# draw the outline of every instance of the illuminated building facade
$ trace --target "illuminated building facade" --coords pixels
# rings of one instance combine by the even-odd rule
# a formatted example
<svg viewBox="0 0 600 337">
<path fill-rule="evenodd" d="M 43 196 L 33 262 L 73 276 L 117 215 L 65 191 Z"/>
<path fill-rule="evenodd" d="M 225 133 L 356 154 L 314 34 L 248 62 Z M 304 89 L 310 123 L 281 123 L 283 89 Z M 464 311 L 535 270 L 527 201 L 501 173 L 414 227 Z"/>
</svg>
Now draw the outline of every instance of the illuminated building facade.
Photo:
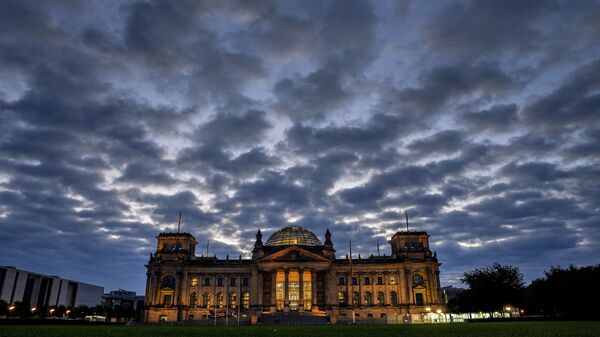
<svg viewBox="0 0 600 337">
<path fill-rule="evenodd" d="M 312 232 L 300 226 L 288 226 L 277 231 L 263 244 L 261 231 L 257 232 L 251 259 L 196 256 L 195 249 L 197 242 L 190 233 L 159 233 L 156 253 L 150 255 L 148 265 L 144 318 L 148 322 L 238 318 L 255 323 L 278 315 L 306 317 L 325 317 L 332 323 L 352 320 L 352 312 L 357 321 L 382 320 L 400 322 L 423 321 L 426 315 L 444 310 L 439 279 L 439 265 L 436 254 L 429 249 L 429 235 L 425 232 L 398 232 L 390 238 L 392 256 L 371 256 L 367 258 L 336 258 L 330 231 L 326 230 L 324 243 Z"/>
</svg>

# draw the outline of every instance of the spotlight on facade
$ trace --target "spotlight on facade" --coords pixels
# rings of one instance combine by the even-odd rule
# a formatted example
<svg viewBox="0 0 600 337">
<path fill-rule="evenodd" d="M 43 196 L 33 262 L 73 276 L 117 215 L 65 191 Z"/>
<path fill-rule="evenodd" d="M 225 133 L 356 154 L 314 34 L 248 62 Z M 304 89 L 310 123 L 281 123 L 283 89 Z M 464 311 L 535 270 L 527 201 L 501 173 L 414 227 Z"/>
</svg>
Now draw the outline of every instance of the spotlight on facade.
<svg viewBox="0 0 600 337">
<path fill-rule="evenodd" d="M 431 307 L 426 307 L 426 311 L 428 312 L 431 312 Z"/>
<path fill-rule="evenodd" d="M 438 309 L 436 312 L 439 314 L 443 313 L 442 312 L 442 310 Z"/>
</svg>

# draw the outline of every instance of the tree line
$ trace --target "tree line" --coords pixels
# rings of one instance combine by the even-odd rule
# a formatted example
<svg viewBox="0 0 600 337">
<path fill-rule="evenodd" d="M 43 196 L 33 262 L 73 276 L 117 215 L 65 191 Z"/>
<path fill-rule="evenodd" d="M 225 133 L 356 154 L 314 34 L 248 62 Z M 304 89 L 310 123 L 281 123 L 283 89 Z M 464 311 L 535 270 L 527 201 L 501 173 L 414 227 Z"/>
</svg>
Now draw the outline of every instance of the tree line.
<svg viewBox="0 0 600 337">
<path fill-rule="evenodd" d="M 480 268 L 464 273 L 460 282 L 469 287 L 448 302 L 448 309 L 452 312 L 503 312 L 507 306 L 516 307 L 522 309 L 521 315 L 531 316 L 535 315 L 561 319 L 600 319 L 600 311 L 598 307 L 600 300 L 600 265 L 581 267 L 570 266 L 566 268 L 554 267 L 544 273 L 544 277 L 534 280 L 527 286 L 523 280 L 523 275 L 518 267 L 495 263 L 491 266 Z"/>
</svg>

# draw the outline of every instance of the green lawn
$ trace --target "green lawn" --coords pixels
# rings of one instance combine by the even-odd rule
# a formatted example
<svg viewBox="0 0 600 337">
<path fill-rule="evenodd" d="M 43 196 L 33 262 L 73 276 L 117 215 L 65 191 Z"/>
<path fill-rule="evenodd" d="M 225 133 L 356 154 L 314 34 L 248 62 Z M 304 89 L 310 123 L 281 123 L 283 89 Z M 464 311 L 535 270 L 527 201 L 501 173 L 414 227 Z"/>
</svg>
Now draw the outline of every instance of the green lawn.
<svg viewBox="0 0 600 337">
<path fill-rule="evenodd" d="M 327 326 L 244 326 L 240 327 L 182 326 L 12 326 L 0 325 L 0 337 L 88 337 L 113 336 L 134 337 L 175 336 L 179 337 L 192 336 L 198 337 L 223 336 L 249 336 L 320 337 L 337 336 L 341 337 L 362 336 L 390 337 L 394 336 L 409 337 L 458 337 L 483 336 L 520 337 L 524 336 L 541 337 L 596 337 L 600 336 L 600 322 L 502 322 L 500 323 L 467 323 L 412 325 L 361 325 L 349 326 L 345 325 Z"/>
</svg>

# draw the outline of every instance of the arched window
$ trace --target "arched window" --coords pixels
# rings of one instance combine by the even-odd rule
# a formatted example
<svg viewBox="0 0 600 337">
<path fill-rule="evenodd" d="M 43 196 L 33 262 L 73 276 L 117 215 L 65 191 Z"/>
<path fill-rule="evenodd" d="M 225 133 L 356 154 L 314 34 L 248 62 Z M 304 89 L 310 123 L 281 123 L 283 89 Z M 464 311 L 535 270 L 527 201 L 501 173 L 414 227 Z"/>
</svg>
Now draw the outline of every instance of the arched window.
<svg viewBox="0 0 600 337">
<path fill-rule="evenodd" d="M 190 295 L 190 307 L 195 308 L 197 305 L 197 294 L 196 292 L 192 292 Z"/>
<path fill-rule="evenodd" d="M 220 292 L 216 294 L 216 303 L 218 308 L 223 308 L 225 306 L 225 302 L 223 293 Z"/>
<path fill-rule="evenodd" d="M 360 297 L 359 293 L 355 291 L 353 294 L 353 305 L 356 306 L 360 306 Z"/>
<path fill-rule="evenodd" d="M 229 307 L 234 309 L 237 308 L 237 294 L 233 292 L 229 294 L 229 304 L 228 302 Z"/>
<path fill-rule="evenodd" d="M 371 306 L 373 305 L 373 297 L 372 293 L 367 291 L 364 296 L 365 297 L 365 301 L 366 305 Z"/>
<path fill-rule="evenodd" d="M 164 276 L 162 283 L 161 288 L 168 288 L 175 289 L 175 279 L 173 276 L 169 275 L 165 277 Z"/>
<path fill-rule="evenodd" d="M 210 305 L 210 293 L 206 292 L 205 292 L 202 297 L 203 297 L 202 300 L 203 301 L 202 303 L 203 307 L 209 307 Z"/>
<path fill-rule="evenodd" d="M 340 306 L 346 306 L 347 303 L 346 294 L 345 292 L 338 292 L 338 302 Z"/>
<path fill-rule="evenodd" d="M 385 296 L 383 292 L 381 291 L 379 291 L 377 295 L 377 304 L 381 306 L 385 305 Z"/>
<path fill-rule="evenodd" d="M 413 286 L 419 285 L 423 285 L 423 277 L 419 274 L 415 274 L 412 276 L 412 280 Z"/>
<path fill-rule="evenodd" d="M 392 306 L 396 306 L 398 305 L 398 301 L 397 294 L 395 291 L 392 291 L 390 294 L 391 304 Z"/>
<path fill-rule="evenodd" d="M 243 292 L 242 297 L 242 306 L 244 309 L 248 309 L 249 307 L 249 293 L 247 292 Z"/>
</svg>

